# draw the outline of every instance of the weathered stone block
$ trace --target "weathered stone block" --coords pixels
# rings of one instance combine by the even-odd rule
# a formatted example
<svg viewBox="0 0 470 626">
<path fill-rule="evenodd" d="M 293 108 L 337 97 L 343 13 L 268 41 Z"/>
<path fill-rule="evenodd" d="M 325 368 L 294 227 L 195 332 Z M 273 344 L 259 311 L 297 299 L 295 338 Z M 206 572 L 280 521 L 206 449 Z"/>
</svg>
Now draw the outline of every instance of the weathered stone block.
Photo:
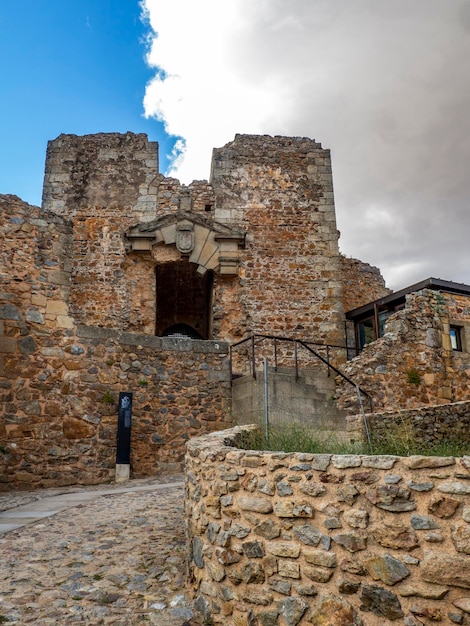
<svg viewBox="0 0 470 626">
<path fill-rule="evenodd" d="M 315 603 L 313 610 L 308 619 L 315 626 L 363 626 L 363 622 L 351 604 L 338 596 L 332 595 L 322 595 Z"/>
<path fill-rule="evenodd" d="M 366 537 L 361 536 L 356 533 L 350 532 L 352 533 L 346 533 L 334 535 L 332 537 L 333 541 L 347 550 L 352 553 L 366 549 L 367 541 Z"/>
<path fill-rule="evenodd" d="M 361 594 L 361 610 L 372 612 L 380 617 L 384 617 L 391 620 L 395 620 L 401 618 L 404 614 L 400 602 L 395 594 L 387 590 L 375 585 L 364 585 Z"/>
<path fill-rule="evenodd" d="M 294 535 L 301 543 L 312 546 L 317 546 L 320 542 L 323 536 L 322 532 L 310 524 L 303 524 L 295 526 L 294 525 L 293 532 Z"/>
<path fill-rule="evenodd" d="M 438 496 L 432 496 L 428 506 L 428 511 L 434 515 L 442 519 L 447 519 L 452 517 L 455 513 L 460 504 L 459 500 L 449 497 L 442 496 L 436 495 Z"/>
<path fill-rule="evenodd" d="M 249 558 L 260 558 L 265 556 L 265 552 L 264 547 L 262 543 L 257 541 L 248 542 L 242 543 L 242 548 L 245 554 Z M 267 547 L 269 553 L 269 544 Z"/>
<path fill-rule="evenodd" d="M 240 496 L 238 499 L 238 505 L 242 511 L 249 511 L 266 514 L 273 511 L 273 506 L 271 500 L 264 498 L 252 496 Z"/>
<path fill-rule="evenodd" d="M 277 542 L 267 542 L 266 547 L 268 553 L 275 556 L 291 558 L 297 558 L 300 553 L 300 545 L 290 542 L 285 542 L 279 541 Z"/>
<path fill-rule="evenodd" d="M 281 532 L 281 528 L 277 523 L 269 519 L 254 527 L 254 532 L 258 535 L 263 537 L 266 539 L 273 539 L 280 536 Z"/>
<path fill-rule="evenodd" d="M 380 580 L 386 584 L 393 585 L 407 577 L 410 573 L 408 569 L 397 559 L 387 554 L 384 555 L 365 560 L 364 565 L 373 579 L 376 580 Z"/>
<path fill-rule="evenodd" d="M 278 605 L 279 609 L 279 614 L 283 616 L 287 626 L 296 626 L 300 622 L 308 607 L 308 603 L 301 598 L 297 597 L 292 597 L 281 601 Z"/>
<path fill-rule="evenodd" d="M 373 537 L 378 543 L 384 547 L 405 550 L 411 550 L 419 546 L 419 539 L 415 532 L 408 527 L 400 523 L 395 524 L 381 524 L 371 528 L 371 533 Z"/>
<path fill-rule="evenodd" d="M 437 468 L 450 466 L 455 464 L 455 459 L 452 457 L 441 457 L 425 456 L 415 455 L 404 459 L 404 463 L 411 469 L 430 468 Z"/>
<path fill-rule="evenodd" d="M 424 552 L 424 558 L 421 562 L 420 567 L 421 576 L 424 581 L 439 584 L 447 584 L 470 589 L 470 557 L 443 553 L 431 552 Z"/>
<path fill-rule="evenodd" d="M 265 581 L 265 572 L 263 567 L 261 563 L 257 562 L 249 562 L 240 569 L 240 573 L 244 582 L 247 584 L 262 583 Z"/>
<path fill-rule="evenodd" d="M 451 526 L 451 537 L 454 544 L 456 551 L 465 554 L 470 555 L 470 524 L 463 522 L 465 523 L 456 523 Z"/>
<path fill-rule="evenodd" d="M 435 529 L 440 528 L 439 524 L 429 516 L 425 515 L 419 515 L 413 514 L 410 518 L 410 522 L 413 529 L 418 530 L 422 530 Z"/>
<path fill-rule="evenodd" d="M 395 588 L 396 592 L 402 597 L 419 597 L 427 599 L 439 600 L 445 597 L 449 591 L 448 588 L 440 585 L 427 585 L 420 582 L 410 583 L 405 582 L 399 585 Z"/>
<path fill-rule="evenodd" d="M 278 561 L 278 574 L 283 577 L 296 579 L 300 579 L 300 565 L 298 562 L 290 561 L 286 559 L 282 559 Z"/>
<path fill-rule="evenodd" d="M 366 509 L 351 509 L 344 512 L 343 517 L 346 522 L 350 527 L 355 528 L 359 528 L 364 529 L 368 527 L 369 519 L 369 515 Z"/>
<path fill-rule="evenodd" d="M 304 575 L 314 582 L 327 583 L 333 575 L 333 570 L 319 566 L 304 566 L 302 569 Z"/>
<path fill-rule="evenodd" d="M 275 502 L 274 507 L 274 513 L 277 517 L 284 518 L 312 518 L 314 515 L 314 510 L 308 502 L 298 501 L 289 501 L 283 500 Z"/>
<path fill-rule="evenodd" d="M 304 549 L 303 554 L 304 558 L 307 563 L 329 568 L 335 568 L 337 565 L 337 559 L 335 553 L 323 550 L 312 550 Z"/>
<path fill-rule="evenodd" d="M 461 481 L 455 481 L 443 483 L 437 486 L 437 488 L 440 492 L 459 495 L 470 495 L 470 484 L 465 483 Z"/>
</svg>

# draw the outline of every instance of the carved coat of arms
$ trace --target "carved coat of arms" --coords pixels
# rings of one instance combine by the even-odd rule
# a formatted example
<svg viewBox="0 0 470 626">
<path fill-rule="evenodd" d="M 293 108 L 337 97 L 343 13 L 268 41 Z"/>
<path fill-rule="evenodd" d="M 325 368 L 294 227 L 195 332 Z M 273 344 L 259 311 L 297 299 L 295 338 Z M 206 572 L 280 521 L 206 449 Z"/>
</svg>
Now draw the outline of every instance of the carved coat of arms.
<svg viewBox="0 0 470 626">
<path fill-rule="evenodd" d="M 179 252 L 184 255 L 187 255 L 191 253 L 194 247 L 194 227 L 192 223 L 188 221 L 178 222 L 176 229 L 176 246 Z"/>
</svg>

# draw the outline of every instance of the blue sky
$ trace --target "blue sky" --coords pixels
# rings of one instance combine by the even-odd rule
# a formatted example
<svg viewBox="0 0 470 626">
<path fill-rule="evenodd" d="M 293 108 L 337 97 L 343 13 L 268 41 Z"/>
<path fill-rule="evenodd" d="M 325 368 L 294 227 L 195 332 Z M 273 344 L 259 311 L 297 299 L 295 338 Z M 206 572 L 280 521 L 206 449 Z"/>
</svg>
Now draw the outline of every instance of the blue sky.
<svg viewBox="0 0 470 626">
<path fill-rule="evenodd" d="M 148 29 L 140 20 L 141 10 L 136 0 L 26 0 L 22 2 L 3 2 L 0 11 L 0 60 L 1 74 L 0 97 L 0 140 L 1 144 L 0 193 L 13 193 L 33 204 L 40 204 L 47 141 L 62 133 L 83 134 L 99 132 L 143 132 L 160 142 L 162 166 L 166 167 L 165 155 L 172 150 L 173 141 L 164 133 L 162 123 L 154 119 L 144 119 L 143 101 L 146 83 L 153 76 L 144 59 Z"/>
<path fill-rule="evenodd" d="M 470 284 L 470 177 L 468 173 L 470 162 L 470 0 L 196 0 L 27 0 L 17 3 L 3 1 L 0 11 L 0 193 L 13 193 L 33 204 L 40 204 L 46 145 L 61 133 L 143 132 L 160 144 L 160 168 L 186 183 L 209 177 L 211 150 L 232 140 L 236 133 L 306 136 L 316 139 L 332 152 L 337 221 L 342 252 L 379 267 L 390 287 L 397 289 L 431 276 Z M 169 160 L 177 138 L 184 138 L 183 150 Z"/>
</svg>

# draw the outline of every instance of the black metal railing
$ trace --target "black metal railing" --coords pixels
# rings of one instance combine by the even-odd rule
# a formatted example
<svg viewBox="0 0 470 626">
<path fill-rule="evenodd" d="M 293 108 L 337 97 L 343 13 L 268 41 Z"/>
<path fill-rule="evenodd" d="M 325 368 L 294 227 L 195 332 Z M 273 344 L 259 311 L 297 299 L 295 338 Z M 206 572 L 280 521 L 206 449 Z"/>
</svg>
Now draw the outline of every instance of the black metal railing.
<svg viewBox="0 0 470 626">
<path fill-rule="evenodd" d="M 373 412 L 373 405 L 371 395 L 363 389 L 331 362 L 331 352 L 337 353 L 344 350 L 347 359 L 349 347 L 331 344 L 324 344 L 300 339 L 281 336 L 268 335 L 253 333 L 251 335 L 237 342 L 230 345 L 230 369 L 231 381 L 235 377 L 233 372 L 234 350 L 245 344 L 249 344 L 248 359 L 249 357 L 251 375 L 256 379 L 256 367 L 257 347 L 262 343 L 267 341 L 272 342 L 272 353 L 274 357 L 274 370 L 278 372 L 279 362 L 279 348 L 282 341 L 292 346 L 293 356 L 284 354 L 282 362 L 287 363 L 289 358 L 293 358 L 294 363 L 296 381 L 299 377 L 299 347 L 304 348 L 309 355 L 327 366 L 328 376 L 333 372 L 347 383 L 353 387 L 358 395 L 360 404 L 362 404 L 361 394 L 367 399 L 370 407 L 370 412 Z M 325 352 L 325 356 L 319 353 L 320 348 Z"/>
</svg>

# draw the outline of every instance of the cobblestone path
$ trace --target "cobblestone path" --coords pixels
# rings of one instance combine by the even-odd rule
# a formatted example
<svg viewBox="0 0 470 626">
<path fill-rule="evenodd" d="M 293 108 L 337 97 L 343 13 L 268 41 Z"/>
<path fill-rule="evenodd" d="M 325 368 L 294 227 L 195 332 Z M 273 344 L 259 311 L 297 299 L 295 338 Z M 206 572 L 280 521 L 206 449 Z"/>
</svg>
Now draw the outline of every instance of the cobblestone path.
<svg viewBox="0 0 470 626">
<path fill-rule="evenodd" d="M 193 616 L 185 587 L 185 543 L 183 517 L 183 495 L 182 476 L 171 477 L 172 484 L 158 486 L 158 490 L 117 492 L 98 496 L 94 499 L 0 536 L 0 623 L 42 626 L 77 624 L 127 626 L 143 624 L 154 624 L 160 626 L 179 626 Z M 0 499 L 0 507 L 7 508 L 14 502 L 15 494 L 5 494 Z M 29 500 L 26 493 L 15 496 L 22 505 Z M 29 496 L 37 499 L 38 491 Z"/>
</svg>

